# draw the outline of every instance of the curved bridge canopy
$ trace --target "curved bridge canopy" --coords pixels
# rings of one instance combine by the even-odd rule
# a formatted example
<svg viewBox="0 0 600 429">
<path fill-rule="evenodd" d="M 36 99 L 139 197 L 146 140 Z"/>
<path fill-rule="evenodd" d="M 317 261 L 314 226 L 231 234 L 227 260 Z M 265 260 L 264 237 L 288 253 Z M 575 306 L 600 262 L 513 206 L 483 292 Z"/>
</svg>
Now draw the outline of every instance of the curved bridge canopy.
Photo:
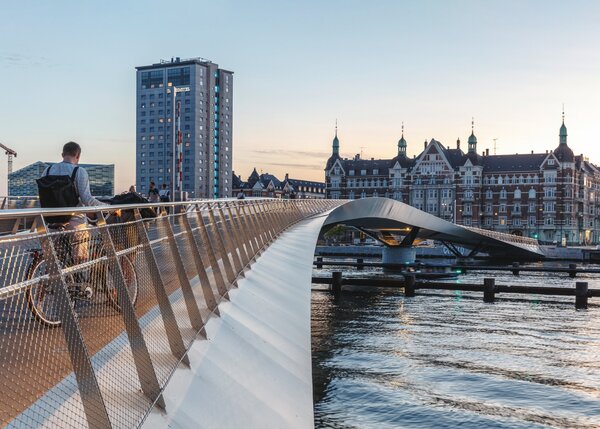
<svg viewBox="0 0 600 429">
<path fill-rule="evenodd" d="M 332 210 L 324 223 L 324 228 L 329 228 L 338 224 L 352 226 L 371 234 L 389 246 L 397 246 L 402 244 L 394 238 L 400 236 L 407 237 L 412 233 L 412 239 L 431 239 L 458 244 L 470 248 L 475 248 L 486 251 L 492 254 L 516 254 L 526 257 L 540 257 L 544 254 L 537 241 L 533 239 L 492 231 L 457 225 L 395 200 L 376 197 L 349 201 Z"/>
</svg>

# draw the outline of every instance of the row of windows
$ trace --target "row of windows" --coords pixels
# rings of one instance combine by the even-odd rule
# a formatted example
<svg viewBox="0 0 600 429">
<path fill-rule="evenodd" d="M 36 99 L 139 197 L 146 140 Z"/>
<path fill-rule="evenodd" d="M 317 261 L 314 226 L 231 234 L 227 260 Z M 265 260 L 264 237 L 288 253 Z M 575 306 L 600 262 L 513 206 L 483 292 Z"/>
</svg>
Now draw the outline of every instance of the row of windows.
<svg viewBox="0 0 600 429">
<path fill-rule="evenodd" d="M 443 198 L 452 198 L 453 194 L 452 189 L 442 189 L 440 193 L 438 189 L 427 189 L 427 198 L 437 198 L 439 194 Z M 425 195 L 425 190 L 421 189 L 413 190 L 413 198 L 419 199 L 423 199 Z"/>
<path fill-rule="evenodd" d="M 152 94 L 154 93 L 148 94 L 144 94 L 140 95 L 140 99 L 143 100 L 149 99 L 152 100 L 156 98 L 161 99 L 165 96 L 163 92 L 159 92 L 158 94 Z M 191 93 L 192 92 L 187 92 L 183 93 L 185 97 L 189 97 Z M 170 103 L 170 99 L 166 101 L 168 102 L 166 103 Z M 180 97 L 182 93 L 179 93 Z"/>
<path fill-rule="evenodd" d="M 542 183 L 539 177 L 534 175 L 520 176 L 485 176 L 482 183 L 488 185 L 517 184 L 533 184 Z M 573 184 L 573 177 L 570 175 L 565 176 L 561 181 L 557 181 L 556 172 L 545 172 L 543 183 L 548 183 L 552 184 L 556 183 Z M 428 180 L 430 184 L 439 183 L 442 181 L 445 183 L 449 183 L 454 179 L 448 176 L 444 178 L 438 178 L 432 177 L 428 179 L 417 176 L 413 178 L 413 183 L 418 184 Z M 468 184 L 479 183 L 479 179 L 463 172 L 462 183 Z M 379 175 L 379 169 L 374 169 L 370 171 L 363 169 L 359 171 L 361 176 L 370 175 Z M 333 173 L 339 176 L 342 172 L 340 167 L 335 167 Z M 415 173 L 430 171 L 429 170 L 431 166 L 423 166 L 424 170 L 420 170 Z M 349 170 L 347 175 L 352 176 L 356 175 L 356 170 Z M 390 173 L 390 177 L 395 177 L 397 173 Z M 405 176 L 402 173 L 401 177 Z"/>
<path fill-rule="evenodd" d="M 141 102 L 139 106 L 140 109 L 153 108 L 157 108 L 164 107 L 162 101 L 157 103 L 153 102 L 148 103 L 144 102 Z M 186 99 L 184 103 L 184 105 L 188 105 L 192 104 L 190 99 Z M 166 101 L 166 107 L 171 108 L 171 100 Z M 151 114 L 155 113 L 152 111 L 150 111 L 150 115 Z M 190 109 L 188 106 L 187 110 L 190 111 Z M 170 110 L 167 111 L 170 112 Z"/>
<path fill-rule="evenodd" d="M 153 111 L 149 111 L 147 116 L 145 111 L 140 112 L 140 117 L 153 116 L 157 115 L 159 116 L 163 116 L 165 111 L 161 110 L 156 111 L 158 112 Z M 185 121 L 191 121 L 193 117 L 189 116 L 183 116 L 185 117 L 180 117 Z M 165 119 L 163 118 L 159 118 L 159 123 L 163 123 Z M 171 111 L 167 109 L 166 115 L 171 115 Z M 167 121 L 167 122 L 171 122 L 171 116 L 168 116 Z M 201 120 L 205 118 L 201 117 L 200 117 Z"/>
</svg>

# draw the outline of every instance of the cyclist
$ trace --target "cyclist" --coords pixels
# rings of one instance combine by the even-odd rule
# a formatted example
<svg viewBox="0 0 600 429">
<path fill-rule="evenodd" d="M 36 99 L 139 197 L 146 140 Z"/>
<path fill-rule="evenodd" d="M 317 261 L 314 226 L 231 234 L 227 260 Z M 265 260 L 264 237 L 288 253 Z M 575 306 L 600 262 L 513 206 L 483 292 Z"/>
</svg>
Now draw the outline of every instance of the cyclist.
<svg viewBox="0 0 600 429">
<path fill-rule="evenodd" d="M 37 181 L 40 197 L 40 203 L 42 207 L 102 206 L 106 205 L 92 196 L 90 190 L 88 171 L 78 165 L 81 153 L 80 144 L 70 141 L 63 146 L 62 156 L 63 160 L 46 168 L 41 178 Z M 84 262 L 88 259 L 88 244 L 89 234 L 87 230 L 87 216 L 83 214 L 77 214 L 71 217 L 56 219 L 62 223 L 66 230 L 74 231 L 74 236 L 72 252 L 75 265 Z"/>
</svg>

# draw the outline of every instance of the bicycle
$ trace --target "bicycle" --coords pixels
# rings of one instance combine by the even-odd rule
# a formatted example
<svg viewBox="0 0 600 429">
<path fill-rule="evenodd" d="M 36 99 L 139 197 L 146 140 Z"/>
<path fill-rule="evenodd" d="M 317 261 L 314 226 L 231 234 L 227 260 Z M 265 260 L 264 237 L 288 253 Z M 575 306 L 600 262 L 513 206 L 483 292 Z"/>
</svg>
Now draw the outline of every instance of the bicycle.
<svg viewBox="0 0 600 429">
<path fill-rule="evenodd" d="M 103 262 L 99 262 L 78 272 L 62 275 L 66 284 L 71 305 L 75 307 L 77 302 L 91 302 L 97 294 L 104 293 L 110 305 L 117 311 L 121 311 L 117 288 L 113 281 L 113 273 L 109 272 L 115 267 Z M 50 284 L 47 279 L 43 279 L 27 288 L 27 303 L 36 320 L 43 325 L 49 327 L 59 327 L 62 323 L 57 313 L 59 307 L 55 287 L 63 287 L 59 284 Z M 118 258 L 127 290 L 133 305 L 137 302 L 139 285 L 134 265 L 130 258 L 121 254 Z M 57 253 L 65 256 L 61 264 L 65 268 L 75 265 L 72 248 L 75 243 L 69 236 L 62 236 L 52 237 Z M 30 249 L 32 260 L 27 271 L 28 279 L 43 277 L 47 274 L 46 263 L 41 249 Z M 88 260 L 96 260 L 106 256 L 104 245 L 100 242 L 98 237 L 90 242 L 91 251 Z M 48 228 L 57 231 L 65 231 L 64 225 L 60 224 L 56 225 L 51 224 Z"/>
</svg>

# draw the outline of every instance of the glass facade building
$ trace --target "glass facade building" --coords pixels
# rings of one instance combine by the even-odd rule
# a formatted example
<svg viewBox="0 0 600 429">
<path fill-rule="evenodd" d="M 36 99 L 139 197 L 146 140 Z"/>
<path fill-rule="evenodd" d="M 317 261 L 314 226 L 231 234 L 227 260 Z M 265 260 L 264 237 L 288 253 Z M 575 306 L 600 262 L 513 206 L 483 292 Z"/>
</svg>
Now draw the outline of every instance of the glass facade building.
<svg viewBox="0 0 600 429">
<path fill-rule="evenodd" d="M 9 176 L 8 191 L 9 196 L 38 196 L 38 191 L 36 181 L 43 173 L 46 168 L 54 163 L 38 161 L 11 173 Z M 93 196 L 114 196 L 114 164 L 78 164 L 88 172 L 90 184 L 90 190 Z"/>
<path fill-rule="evenodd" d="M 197 58 L 182 60 L 178 58 L 150 65 L 137 67 L 136 108 L 136 189 L 145 195 L 152 180 L 159 188 L 165 183 L 173 193 L 173 170 L 178 171 L 174 158 L 179 163 L 182 188 L 190 198 L 215 198 L 228 197 L 232 191 L 233 85 L 233 72 L 221 69 L 211 61 Z M 181 158 L 177 157 L 175 145 L 177 126 L 176 112 L 179 108 L 179 121 L 181 133 Z"/>
</svg>

